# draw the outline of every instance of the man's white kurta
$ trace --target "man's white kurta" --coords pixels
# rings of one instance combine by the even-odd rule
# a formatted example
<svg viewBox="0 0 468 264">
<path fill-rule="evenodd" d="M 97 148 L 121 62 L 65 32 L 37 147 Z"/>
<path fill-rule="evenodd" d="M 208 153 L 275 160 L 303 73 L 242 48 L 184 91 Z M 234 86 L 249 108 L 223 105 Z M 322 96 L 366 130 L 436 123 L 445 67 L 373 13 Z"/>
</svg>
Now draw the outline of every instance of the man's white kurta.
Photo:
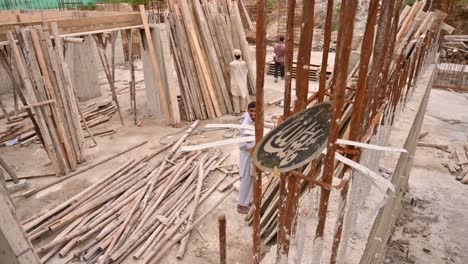
<svg viewBox="0 0 468 264">
<path fill-rule="evenodd" d="M 240 155 L 239 172 L 240 178 L 239 203 L 240 205 L 249 207 L 252 200 L 253 194 L 253 170 L 252 157 L 250 151 L 254 146 L 255 142 L 244 142 L 240 144 Z M 254 121 L 253 121 L 248 113 L 244 113 L 244 119 L 241 125 L 254 125 Z M 240 136 L 252 136 L 245 133 L 245 129 L 240 129 Z"/>
<path fill-rule="evenodd" d="M 231 92 L 233 96 L 239 96 L 243 98 L 248 97 L 247 76 L 248 70 L 246 62 L 242 60 L 235 60 L 230 63 L 230 76 L 231 88 Z"/>
</svg>

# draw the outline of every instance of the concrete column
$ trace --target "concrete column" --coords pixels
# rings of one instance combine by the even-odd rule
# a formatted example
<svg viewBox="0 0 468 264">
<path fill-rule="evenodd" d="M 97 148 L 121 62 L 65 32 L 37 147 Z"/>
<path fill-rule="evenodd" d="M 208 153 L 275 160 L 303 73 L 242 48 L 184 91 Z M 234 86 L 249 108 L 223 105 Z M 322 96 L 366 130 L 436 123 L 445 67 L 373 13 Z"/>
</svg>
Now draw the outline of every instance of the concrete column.
<svg viewBox="0 0 468 264">
<path fill-rule="evenodd" d="M 86 36 L 84 43 L 81 44 L 67 43 L 67 63 L 72 80 L 72 84 L 77 96 L 80 101 L 85 101 L 102 96 L 101 95 L 101 90 L 99 82 L 98 70 L 103 67 L 98 67 L 101 63 L 96 55 L 97 55 L 96 46 L 95 42 L 91 36 Z"/>
<path fill-rule="evenodd" d="M 162 48 L 159 38 L 160 31 L 165 29 L 163 24 L 161 25 L 151 25 L 151 34 L 157 59 L 157 62 L 163 78 L 162 82 L 164 87 L 158 87 L 158 83 L 154 80 L 153 71 L 150 55 L 147 47 L 147 43 L 145 37 L 141 38 L 145 41 L 142 48 L 142 58 L 147 99 L 147 110 L 149 115 L 155 118 L 165 119 L 164 113 L 161 108 L 159 93 L 159 89 L 165 89 L 165 94 L 168 95 L 168 83 L 165 64 L 164 65 L 164 60 Z"/>
<path fill-rule="evenodd" d="M 0 183 L 0 263 L 17 264 L 39 264 L 40 260 L 34 251 L 32 245 L 24 231 L 19 221 L 16 216 L 15 210 L 3 185 Z"/>
</svg>

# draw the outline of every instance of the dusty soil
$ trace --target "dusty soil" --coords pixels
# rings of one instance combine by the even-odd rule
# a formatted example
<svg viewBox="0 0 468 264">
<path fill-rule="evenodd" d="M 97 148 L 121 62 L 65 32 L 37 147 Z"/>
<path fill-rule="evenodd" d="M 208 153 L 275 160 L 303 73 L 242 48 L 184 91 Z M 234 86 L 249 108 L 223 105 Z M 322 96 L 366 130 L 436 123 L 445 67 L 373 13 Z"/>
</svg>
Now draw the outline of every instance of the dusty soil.
<svg viewBox="0 0 468 264">
<path fill-rule="evenodd" d="M 468 246 L 468 225 L 467 227 L 468 203 L 466 196 L 468 186 L 460 183 L 441 163 L 449 154 L 435 149 L 418 147 L 416 154 L 414 164 L 409 181 L 409 191 L 405 197 L 402 211 L 388 248 L 385 260 L 386 263 L 468 263 L 468 254 L 465 250 Z M 461 146 L 467 142 L 468 128 L 468 113 L 466 112 L 468 101 L 463 95 L 447 91 L 433 90 L 431 94 L 426 117 L 421 131 L 429 131 L 429 135 L 425 137 L 424 141 L 453 146 Z M 459 120 L 465 123 L 455 124 L 449 124 L 433 116 Z"/>
</svg>

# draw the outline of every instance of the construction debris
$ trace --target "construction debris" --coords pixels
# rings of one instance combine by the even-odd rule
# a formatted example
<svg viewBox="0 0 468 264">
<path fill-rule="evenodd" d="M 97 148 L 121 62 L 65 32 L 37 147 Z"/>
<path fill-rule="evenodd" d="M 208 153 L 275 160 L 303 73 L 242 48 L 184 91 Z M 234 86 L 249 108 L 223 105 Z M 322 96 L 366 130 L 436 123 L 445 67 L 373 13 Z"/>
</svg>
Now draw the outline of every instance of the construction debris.
<svg viewBox="0 0 468 264">
<path fill-rule="evenodd" d="M 114 102 L 105 102 L 101 103 L 91 104 L 80 110 L 83 114 L 86 123 L 82 121 L 84 120 L 79 116 L 81 124 L 82 129 L 85 130 L 87 123 L 88 128 L 91 128 L 97 126 L 110 120 L 113 115 L 116 111 L 116 106 Z M 26 119 L 25 117 L 21 117 L 21 123 L 9 125 L 6 130 L 0 132 L 0 144 L 13 139 L 18 139 L 18 143 L 21 143 L 22 146 L 34 141 L 38 141 L 38 138 L 30 119 Z M 91 133 L 94 135 L 100 135 L 100 133 Z M 89 137 L 89 133 L 83 137 Z"/>
</svg>

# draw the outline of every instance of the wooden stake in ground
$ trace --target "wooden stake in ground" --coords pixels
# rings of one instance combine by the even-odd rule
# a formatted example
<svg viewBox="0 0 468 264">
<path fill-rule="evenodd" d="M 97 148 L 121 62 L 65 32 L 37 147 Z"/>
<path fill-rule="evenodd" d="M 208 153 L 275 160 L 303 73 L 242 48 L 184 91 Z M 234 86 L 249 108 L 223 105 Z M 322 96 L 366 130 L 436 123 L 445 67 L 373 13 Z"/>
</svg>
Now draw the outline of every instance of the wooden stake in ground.
<svg viewBox="0 0 468 264">
<path fill-rule="evenodd" d="M 219 234 L 220 252 L 220 264 L 226 264 L 226 220 L 225 215 L 222 215 L 218 217 L 219 230 Z"/>
<path fill-rule="evenodd" d="M 130 30 L 129 49 L 129 55 L 130 75 L 131 79 L 130 84 L 130 107 L 134 117 L 134 124 L 137 125 L 137 114 L 136 97 L 136 93 L 135 72 L 135 67 L 133 57 L 133 44 L 134 46 L 133 38 L 134 30 Z"/>
</svg>

